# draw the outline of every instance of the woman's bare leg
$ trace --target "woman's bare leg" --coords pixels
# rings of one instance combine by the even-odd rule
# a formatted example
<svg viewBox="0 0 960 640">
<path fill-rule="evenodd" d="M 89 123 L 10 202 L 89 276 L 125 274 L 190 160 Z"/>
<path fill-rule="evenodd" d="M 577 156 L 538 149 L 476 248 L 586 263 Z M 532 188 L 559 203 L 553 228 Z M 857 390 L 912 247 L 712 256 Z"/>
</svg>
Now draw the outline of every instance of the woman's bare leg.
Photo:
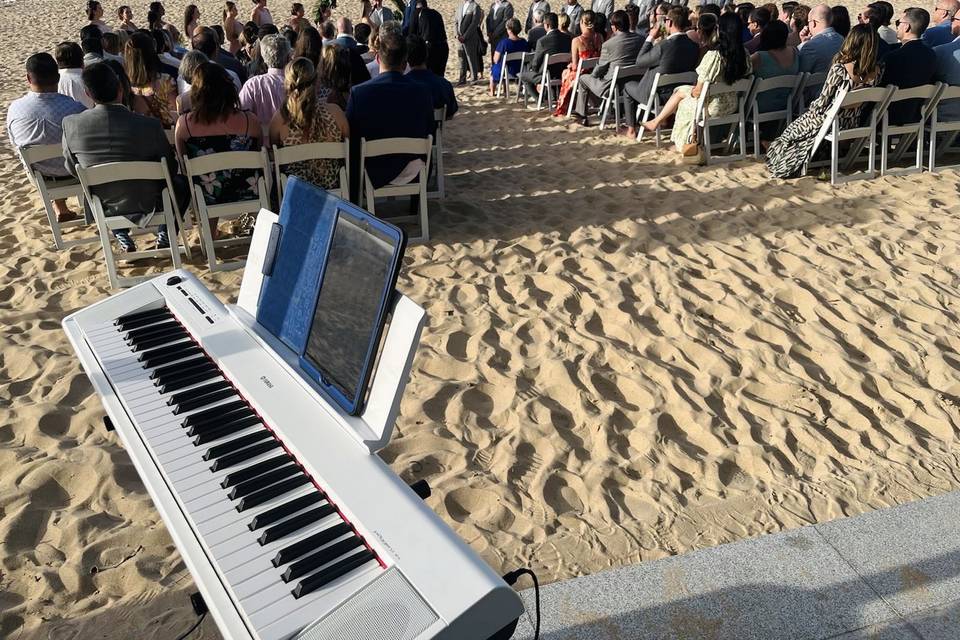
<svg viewBox="0 0 960 640">
<path fill-rule="evenodd" d="M 642 124 L 645 129 L 649 131 L 654 131 L 669 117 L 675 113 L 680 103 L 688 94 L 687 92 L 678 90 L 673 93 L 666 104 L 662 108 L 659 114 L 653 119 Z"/>
</svg>

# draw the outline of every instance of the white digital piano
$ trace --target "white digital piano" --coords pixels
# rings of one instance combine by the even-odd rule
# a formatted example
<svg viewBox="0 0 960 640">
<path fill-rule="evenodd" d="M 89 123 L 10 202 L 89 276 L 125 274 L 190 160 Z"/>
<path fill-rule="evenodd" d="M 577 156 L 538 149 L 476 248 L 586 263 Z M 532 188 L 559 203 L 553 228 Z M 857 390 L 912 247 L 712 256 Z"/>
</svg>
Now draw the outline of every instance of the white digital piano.
<svg viewBox="0 0 960 640">
<path fill-rule="evenodd" d="M 365 410 L 360 416 L 347 416 L 298 370 L 296 355 L 255 320 L 264 244 L 277 215 L 260 212 L 238 304 L 225 306 L 189 272 L 181 270 L 153 278 L 66 317 L 63 326 L 113 425 L 148 490 L 223 637 L 232 640 L 485 640 L 510 638 L 523 609 L 519 597 L 375 453 L 388 443 L 424 320 L 424 310 L 398 292 Z"/>
</svg>

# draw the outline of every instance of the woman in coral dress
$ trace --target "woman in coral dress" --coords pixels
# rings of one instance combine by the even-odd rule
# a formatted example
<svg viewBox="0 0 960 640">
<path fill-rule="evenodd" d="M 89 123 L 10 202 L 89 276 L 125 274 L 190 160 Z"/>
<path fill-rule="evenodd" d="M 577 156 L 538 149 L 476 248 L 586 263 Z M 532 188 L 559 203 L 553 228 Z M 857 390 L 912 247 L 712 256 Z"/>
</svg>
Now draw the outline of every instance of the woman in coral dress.
<svg viewBox="0 0 960 640">
<path fill-rule="evenodd" d="M 573 39 L 571 52 L 572 58 L 570 65 L 564 70 L 561 78 L 562 82 L 556 108 L 553 115 L 558 116 L 566 116 L 569 105 L 578 66 L 580 60 L 598 57 L 604 40 L 603 35 L 594 31 L 594 13 L 590 9 L 582 13 L 580 21 L 581 35 Z"/>
</svg>

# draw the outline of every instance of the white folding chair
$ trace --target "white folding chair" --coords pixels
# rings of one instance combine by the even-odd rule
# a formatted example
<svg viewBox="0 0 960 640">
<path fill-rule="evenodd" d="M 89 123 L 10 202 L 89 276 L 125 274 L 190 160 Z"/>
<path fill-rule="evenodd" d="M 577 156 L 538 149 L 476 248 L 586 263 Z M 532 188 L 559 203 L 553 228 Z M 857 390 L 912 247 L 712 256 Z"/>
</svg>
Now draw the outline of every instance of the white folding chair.
<svg viewBox="0 0 960 640">
<path fill-rule="evenodd" d="M 748 109 L 748 122 L 752 125 L 755 159 L 761 159 L 760 133 L 761 125 L 767 123 L 782 123 L 785 127 L 792 122 L 794 113 L 793 108 L 795 97 L 804 77 L 801 73 L 797 75 L 788 75 L 756 80 L 747 101 Z M 770 91 L 790 91 L 782 109 L 760 112 L 759 107 L 759 97 Z"/>
<path fill-rule="evenodd" d="M 890 98 L 882 116 L 880 141 L 881 149 L 880 175 L 903 175 L 911 173 L 922 172 L 924 156 L 924 132 L 926 123 L 939 104 L 940 97 L 946 85 L 939 83 L 908 89 L 896 89 Z M 922 100 L 920 119 L 916 122 L 899 125 L 893 125 L 889 123 L 890 108 L 893 104 L 907 100 Z M 893 161 L 898 163 L 909 147 L 916 142 L 915 166 L 902 169 L 889 169 L 891 142 L 893 137 L 897 138 L 896 146 L 893 150 Z"/>
<path fill-rule="evenodd" d="M 511 81 L 517 82 L 517 99 L 519 100 L 522 84 L 519 77 L 519 73 L 515 75 L 509 73 L 509 62 L 519 62 L 521 70 L 524 68 L 525 60 L 528 55 L 533 55 L 526 52 L 515 52 L 506 54 L 500 61 L 501 64 L 500 75 L 497 81 L 497 87 L 496 96 L 500 97 L 502 91 L 505 100 L 509 101 L 509 90 Z"/>
<path fill-rule="evenodd" d="M 597 65 L 599 61 L 599 57 L 594 58 L 580 59 L 577 67 L 576 74 L 574 78 L 570 95 L 570 100 L 567 112 L 569 118 L 572 114 L 577 94 L 579 90 L 579 80 L 582 75 L 590 73 Z"/>
<path fill-rule="evenodd" d="M 95 243 L 99 238 L 95 235 L 84 236 L 64 241 L 63 236 L 64 229 L 86 226 L 86 222 L 82 217 L 76 220 L 60 223 L 53 207 L 54 200 L 76 197 L 82 206 L 84 196 L 82 186 L 79 181 L 71 176 L 61 177 L 45 177 L 36 166 L 40 162 L 57 159 L 63 162 L 63 150 L 60 144 L 23 146 L 17 149 L 27 170 L 28 179 L 38 190 L 52 233 L 56 249 L 60 250 L 87 243 Z"/>
<path fill-rule="evenodd" d="M 600 131 L 604 128 L 612 104 L 615 116 L 614 125 L 615 130 L 621 122 L 622 90 L 624 83 L 632 79 L 642 77 L 647 68 L 636 65 L 614 66 L 610 79 L 611 83 L 601 103 L 600 110 Z"/>
<path fill-rule="evenodd" d="M 343 200 L 349 200 L 349 139 L 342 142 L 322 142 L 301 144 L 281 147 L 273 145 L 273 149 L 275 176 L 279 198 L 282 201 L 286 186 L 288 175 L 284 172 L 284 168 L 293 163 L 315 160 L 338 160 L 342 163 L 339 172 L 339 189 L 329 190 Z"/>
<path fill-rule="evenodd" d="M 154 276 L 120 277 L 117 272 L 117 260 L 130 261 L 171 255 L 174 269 L 179 269 L 181 265 L 177 231 L 177 218 L 174 208 L 174 191 L 165 158 L 155 162 L 122 162 L 108 163 L 86 168 L 77 166 L 79 180 L 96 222 L 107 268 L 109 281 L 112 288 L 126 287 L 146 280 Z M 93 192 L 93 188 L 111 183 L 133 180 L 163 181 L 165 185 L 161 193 L 162 224 L 166 227 L 170 248 L 135 251 L 115 256 L 112 247 L 112 230 L 129 229 L 133 233 L 147 233 L 146 229 L 136 227 L 127 217 L 118 215 L 110 216 L 105 215 L 102 202 Z"/>
<path fill-rule="evenodd" d="M 703 133 L 703 146 L 707 165 L 719 160 L 724 162 L 742 160 L 747 157 L 746 112 L 745 104 L 754 82 L 754 77 L 739 80 L 731 85 L 723 83 L 705 83 L 697 104 L 694 121 L 696 126 L 701 128 Z M 710 99 L 716 96 L 731 93 L 735 93 L 737 102 L 737 109 L 730 115 L 711 117 L 708 108 Z M 711 127 L 729 125 L 731 129 L 727 142 L 714 143 L 711 139 Z M 732 138 L 737 135 L 740 153 L 724 156 L 719 159 L 713 155 L 713 149 L 723 147 L 729 150 L 732 146 Z"/>
<path fill-rule="evenodd" d="M 550 73 L 550 69 L 562 65 L 569 65 L 572 58 L 570 53 L 557 53 L 548 55 L 544 61 L 540 82 L 541 87 L 537 102 L 537 110 L 541 109 L 544 96 L 546 95 L 548 109 L 554 108 L 556 100 L 562 81 L 560 74 L 555 77 Z"/>
<path fill-rule="evenodd" d="M 954 143 L 960 131 L 960 121 L 940 121 L 939 116 L 939 108 L 949 101 L 960 101 L 960 87 L 954 86 L 948 86 L 943 89 L 939 98 L 938 109 L 933 109 L 930 118 L 929 130 L 930 142 L 928 165 L 929 171 L 933 172 L 940 168 L 954 168 L 960 165 L 937 166 L 938 159 L 942 158 Z M 942 136 L 943 140 L 938 139 Z"/>
<path fill-rule="evenodd" d="M 860 89 L 852 91 L 842 90 L 836 97 L 817 135 L 804 168 L 805 175 L 810 168 L 822 164 L 811 161 L 822 143 L 826 142 L 830 143 L 830 158 L 831 184 L 835 185 L 862 177 L 874 178 L 876 174 L 876 147 L 874 143 L 879 119 L 895 89 L 894 87 Z M 859 156 L 864 146 L 868 146 L 868 171 L 840 178 L 839 171 L 841 142 L 851 143 L 851 149 L 845 161 L 844 167 L 848 169 Z M 866 102 L 870 111 L 868 124 L 845 129 L 841 129 L 839 116 L 840 110 L 852 108 Z"/>
<path fill-rule="evenodd" d="M 662 74 L 657 71 L 651 91 L 646 103 L 638 104 L 636 122 L 640 125 L 656 116 L 662 108 L 660 93 L 668 88 L 686 85 L 696 86 L 698 79 L 697 72 L 687 72 L 672 74 Z M 661 134 L 665 130 L 659 126 L 654 130 L 656 148 L 661 148 Z M 637 142 L 641 142 L 646 131 L 642 126 L 638 126 Z"/>
<path fill-rule="evenodd" d="M 795 96 L 794 115 L 798 116 L 805 112 L 813 98 L 808 100 L 808 95 L 819 94 L 826 79 L 827 72 L 821 72 L 815 73 L 803 72 L 801 83 Z"/>
<path fill-rule="evenodd" d="M 375 215 L 375 201 L 377 197 L 419 196 L 419 215 L 390 218 L 391 222 L 399 223 L 410 222 L 419 222 L 421 235 L 409 238 L 410 244 L 429 241 L 429 232 L 427 190 L 427 169 L 430 165 L 433 142 L 431 135 L 426 138 L 390 138 L 370 141 L 361 138 L 360 172 L 365 185 L 365 207 L 370 213 Z M 389 184 L 375 189 L 366 171 L 366 163 L 368 159 L 378 157 L 399 154 L 408 154 L 422 156 L 426 158 L 417 178 L 405 184 L 399 185 Z"/>
<path fill-rule="evenodd" d="M 222 262 L 218 262 L 216 255 L 216 248 L 249 243 L 251 238 L 245 236 L 214 240 L 211 225 L 216 226 L 220 220 L 235 219 L 245 214 L 254 215 L 262 208 L 269 209 L 268 182 L 270 172 L 266 149 L 258 151 L 234 151 L 217 153 L 191 158 L 184 157 L 185 172 L 190 183 L 194 211 L 209 269 L 214 272 L 244 267 L 245 259 Z M 256 198 L 208 205 L 204 198 L 203 185 L 199 183 L 203 176 L 217 172 L 229 170 L 252 170 L 258 172 L 257 182 L 258 194 Z"/>
<path fill-rule="evenodd" d="M 435 182 L 434 189 L 428 191 L 427 195 L 431 198 L 438 198 L 442 200 L 445 198 L 445 190 L 443 156 L 443 131 L 445 126 L 446 116 L 446 104 L 442 107 L 434 110 L 434 118 L 436 125 L 436 130 L 433 142 L 433 147 L 431 157 L 432 163 L 428 177 L 433 175 Z"/>
</svg>

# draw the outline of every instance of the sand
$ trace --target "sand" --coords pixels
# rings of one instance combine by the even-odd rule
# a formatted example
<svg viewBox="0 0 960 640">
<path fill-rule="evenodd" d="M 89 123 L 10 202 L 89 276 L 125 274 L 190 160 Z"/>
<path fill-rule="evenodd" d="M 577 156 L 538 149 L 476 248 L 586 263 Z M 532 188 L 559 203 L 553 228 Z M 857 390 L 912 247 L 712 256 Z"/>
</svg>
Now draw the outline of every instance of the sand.
<svg viewBox="0 0 960 640">
<path fill-rule="evenodd" d="M 476 86 L 460 92 L 462 109 L 447 132 L 448 199 L 431 205 L 432 243 L 410 249 L 399 288 L 426 308 L 429 319 L 392 443 L 381 455 L 407 481 L 426 477 L 434 488 L 430 506 L 498 571 L 528 564 L 549 581 L 898 504 L 960 487 L 957 428 L 960 423 L 960 267 L 956 173 L 880 179 L 837 187 L 815 180 L 769 181 L 758 162 L 703 168 L 681 166 L 656 149 L 494 101 Z M 102 409 L 59 327 L 63 316 L 110 294 L 99 250 L 81 248 L 55 253 L 36 196 L 4 138 L 0 154 L 0 322 L 0 638 L 173 638 L 193 623 L 187 600 L 193 584 L 122 446 L 101 428 Z M 74 35 L 81 23 L 52 0 L 25 0 L 0 5 L 0 105 L 25 91 L 21 64 L 28 53 Z M 236 296 L 239 273 L 212 275 L 196 263 L 191 266 L 224 300 Z M 208 620 L 196 638 L 219 637 Z M 170 2 L 170 16 L 182 15 L 182 2 Z M 203 1 L 204 16 L 214 15 L 216 2 Z M 454 7 L 446 0 L 437 6 L 449 17 Z"/>
</svg>

